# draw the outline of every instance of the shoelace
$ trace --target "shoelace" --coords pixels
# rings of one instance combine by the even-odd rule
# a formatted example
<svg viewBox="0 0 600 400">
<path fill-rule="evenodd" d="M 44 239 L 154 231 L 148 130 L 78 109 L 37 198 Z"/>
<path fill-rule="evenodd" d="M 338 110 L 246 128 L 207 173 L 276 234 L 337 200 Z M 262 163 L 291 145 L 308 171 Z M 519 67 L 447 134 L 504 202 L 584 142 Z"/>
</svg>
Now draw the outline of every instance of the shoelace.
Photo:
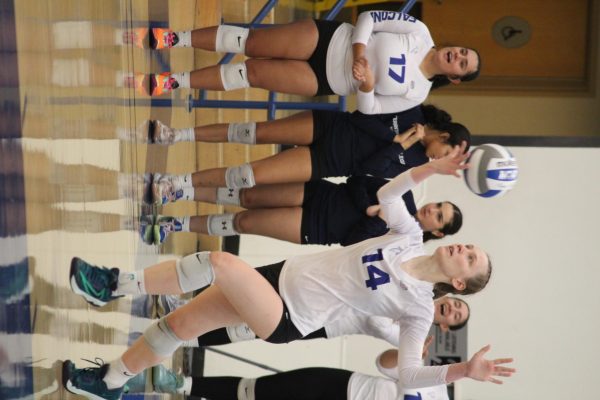
<svg viewBox="0 0 600 400">
<path fill-rule="evenodd" d="M 96 282 L 100 281 L 103 287 L 107 287 L 112 288 L 116 280 L 113 276 L 112 272 L 109 268 L 103 267 L 99 267 L 98 269 L 92 268 L 89 274 L 89 279 L 94 287 L 96 287 Z M 107 276 L 106 272 L 110 273 Z"/>
<path fill-rule="evenodd" d="M 89 375 L 97 375 L 99 371 L 99 369 L 103 367 L 105 363 L 102 358 L 96 357 L 94 361 L 87 359 L 83 359 L 83 358 L 80 360 L 86 361 L 90 363 L 95 365 L 95 367 L 87 367 L 82 369 L 82 374 Z"/>
</svg>

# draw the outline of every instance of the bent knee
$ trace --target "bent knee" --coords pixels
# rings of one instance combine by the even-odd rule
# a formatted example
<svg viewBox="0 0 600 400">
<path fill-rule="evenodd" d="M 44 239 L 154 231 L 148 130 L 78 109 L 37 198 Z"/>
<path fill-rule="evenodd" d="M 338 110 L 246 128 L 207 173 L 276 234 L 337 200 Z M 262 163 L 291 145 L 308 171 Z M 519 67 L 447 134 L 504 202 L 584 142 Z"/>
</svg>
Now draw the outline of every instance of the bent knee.
<svg viewBox="0 0 600 400">
<path fill-rule="evenodd" d="M 263 60 L 250 58 L 245 61 L 246 68 L 246 72 L 248 81 L 252 87 L 261 87 L 263 81 L 261 71 L 261 65 L 263 62 Z"/>
<path fill-rule="evenodd" d="M 217 272 L 223 268 L 235 261 L 237 257 L 231 253 L 219 251 L 211 251 L 210 256 L 210 262 L 216 274 Z"/>
<path fill-rule="evenodd" d="M 235 231 L 241 234 L 243 233 L 247 233 L 250 227 L 251 223 L 249 216 L 249 214 L 247 211 L 243 211 L 235 214 L 233 222 L 233 224 Z"/>
<path fill-rule="evenodd" d="M 240 206 L 246 208 L 254 208 L 256 204 L 257 200 L 257 195 L 255 194 L 255 190 L 252 189 L 254 188 L 249 188 L 245 189 L 241 189 L 239 193 L 240 202 Z"/>
</svg>

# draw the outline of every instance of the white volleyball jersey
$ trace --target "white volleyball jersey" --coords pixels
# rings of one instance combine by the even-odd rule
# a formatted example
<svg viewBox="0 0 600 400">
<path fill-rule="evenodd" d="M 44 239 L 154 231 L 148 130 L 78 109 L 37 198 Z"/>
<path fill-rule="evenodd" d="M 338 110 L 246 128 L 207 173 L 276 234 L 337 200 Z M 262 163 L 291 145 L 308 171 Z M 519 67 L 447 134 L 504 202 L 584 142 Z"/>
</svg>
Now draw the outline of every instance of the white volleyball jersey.
<svg viewBox="0 0 600 400">
<path fill-rule="evenodd" d="M 407 211 L 401 196 L 415 185 L 410 170 L 393 179 L 377 192 L 382 216 L 391 230 L 388 234 L 361 242 L 354 245 L 313 254 L 294 257 L 285 261 L 279 280 L 280 294 L 288 308 L 292 322 L 304 336 L 335 321 L 357 315 L 379 315 L 400 321 L 399 380 L 406 387 L 418 387 L 444 383 L 447 366 L 422 368 L 421 361 L 422 347 L 433 320 L 434 310 L 432 284 L 412 277 L 401 268 L 401 264 L 413 258 L 423 255 L 422 232 L 417 222 Z"/>
<path fill-rule="evenodd" d="M 367 399 L 372 400 L 449 400 L 446 385 L 439 385 L 417 389 L 399 390 L 394 380 L 385 378 L 366 375 L 356 372 L 351 375 L 348 385 L 348 400 L 363 400 Z"/>
<path fill-rule="evenodd" d="M 331 338 L 346 335 L 360 334 L 375 337 L 386 341 L 394 346 L 398 346 L 399 342 L 399 323 L 391 318 L 378 316 L 373 316 L 353 315 L 351 317 L 336 321 L 324 327 L 326 332 L 327 338 Z"/>
<path fill-rule="evenodd" d="M 428 29 L 422 22 L 409 15 L 391 11 L 370 11 L 360 14 L 355 28 L 345 23 L 336 30 L 328 47 L 326 67 L 327 79 L 335 94 L 344 95 L 357 92 L 358 110 L 366 114 L 377 114 L 403 111 L 421 104 L 426 98 L 433 84 L 424 76 L 419 67 L 426 54 L 430 51 L 434 44 Z M 375 86 L 373 91 L 367 93 L 357 90 L 361 83 L 353 79 L 352 70 L 353 57 L 351 48 L 354 43 L 366 44 L 366 57 L 375 77 Z"/>
</svg>

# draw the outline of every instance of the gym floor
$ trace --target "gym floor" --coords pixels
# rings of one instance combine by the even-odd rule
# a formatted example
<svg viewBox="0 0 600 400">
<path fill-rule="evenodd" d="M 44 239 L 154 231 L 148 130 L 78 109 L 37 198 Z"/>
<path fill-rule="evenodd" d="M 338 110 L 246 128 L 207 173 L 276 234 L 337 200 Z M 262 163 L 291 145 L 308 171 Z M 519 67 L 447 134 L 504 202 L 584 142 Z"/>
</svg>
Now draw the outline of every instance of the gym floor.
<svg viewBox="0 0 600 400">
<path fill-rule="evenodd" d="M 221 241 L 188 233 L 175 235 L 160 247 L 143 244 L 137 231 L 140 214 L 192 215 L 223 210 L 211 205 L 175 203 L 158 210 L 143 205 L 144 172 L 181 173 L 263 157 L 276 151 L 273 146 L 237 146 L 201 145 L 179 144 L 168 148 L 145 144 L 147 120 L 156 118 L 176 128 L 232 120 L 265 120 L 266 111 L 207 110 L 188 112 L 184 101 L 192 91 L 181 89 L 166 97 L 172 100 L 173 107 L 152 107 L 150 98 L 131 85 L 133 73 L 183 71 L 218 62 L 218 55 L 185 49 L 158 52 L 136 47 L 130 36 L 138 28 L 168 26 L 180 30 L 218 24 L 222 19 L 240 22 L 249 21 L 263 4 L 255 0 L 240 8 L 214 0 L 180 0 L 167 2 L 155 0 L 47 0 L 3 1 L 0 7 L 2 64 L 1 82 L 0 167 L 0 395 L 1 399 L 36 398 L 63 399 L 72 397 L 60 386 L 60 360 L 90 358 L 102 353 L 106 361 L 116 358 L 143 330 L 152 314 L 152 304 L 145 299 L 117 301 L 101 309 L 93 308 L 69 290 L 68 272 L 71 258 L 76 255 L 100 265 L 117 266 L 126 270 L 140 269 L 162 259 L 203 249 L 220 249 Z M 264 100 L 267 93 L 242 90 L 230 98 Z M 211 98 L 228 98 L 229 94 L 210 94 Z M 181 356 L 177 355 L 174 367 L 181 368 Z M 272 22 L 273 14 L 264 22 Z"/>
</svg>

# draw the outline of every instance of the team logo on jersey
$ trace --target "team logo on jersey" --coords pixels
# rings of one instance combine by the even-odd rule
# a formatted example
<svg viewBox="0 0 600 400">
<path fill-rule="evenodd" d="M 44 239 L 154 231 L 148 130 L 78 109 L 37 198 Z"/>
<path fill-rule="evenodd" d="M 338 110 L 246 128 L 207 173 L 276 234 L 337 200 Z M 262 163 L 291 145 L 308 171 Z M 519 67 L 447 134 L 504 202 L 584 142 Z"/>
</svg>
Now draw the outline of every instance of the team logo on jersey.
<svg viewBox="0 0 600 400">
<path fill-rule="evenodd" d="M 403 156 L 403 154 L 400 154 L 399 156 L 399 160 L 400 164 L 405 165 L 406 165 L 406 162 Z"/>
<path fill-rule="evenodd" d="M 370 15 L 375 23 L 388 20 L 400 20 L 408 22 L 414 23 L 416 22 L 416 18 L 410 15 L 398 12 L 392 11 L 371 11 Z"/>
<path fill-rule="evenodd" d="M 390 128 L 396 135 L 399 134 L 398 119 L 398 117 L 399 116 L 395 115 L 392 120 L 392 127 Z"/>
</svg>

